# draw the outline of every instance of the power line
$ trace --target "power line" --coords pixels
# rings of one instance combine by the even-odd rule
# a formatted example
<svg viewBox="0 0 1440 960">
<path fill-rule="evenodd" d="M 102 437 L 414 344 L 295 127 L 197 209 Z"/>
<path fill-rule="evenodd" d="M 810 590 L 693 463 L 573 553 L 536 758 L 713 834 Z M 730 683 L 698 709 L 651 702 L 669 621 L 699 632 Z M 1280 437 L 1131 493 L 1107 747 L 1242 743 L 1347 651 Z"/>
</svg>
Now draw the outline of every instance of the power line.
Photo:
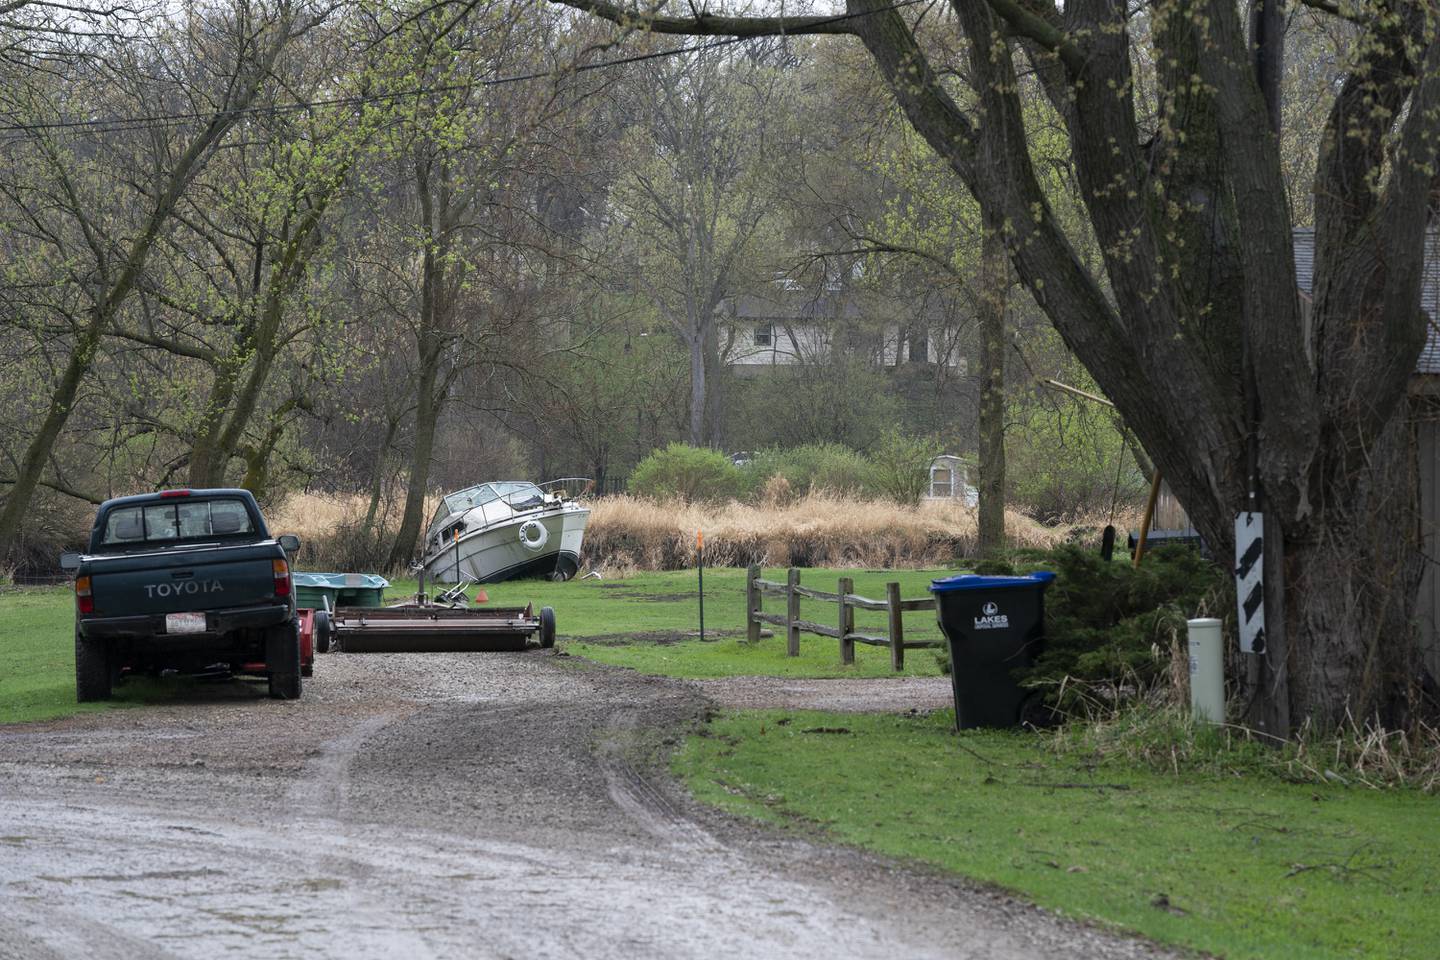
<svg viewBox="0 0 1440 960">
<path fill-rule="evenodd" d="M 0 124 L 0 133 L 30 132 L 64 129 L 90 129 L 104 133 L 184 124 L 223 115 L 238 117 L 257 115 L 273 116 L 328 107 L 361 106 L 423 96 L 465 91 L 474 87 L 493 87 L 587 72 L 719 48 L 770 37 L 766 36 L 739 37 L 735 36 L 646 53 L 528 73 L 482 79 L 471 83 L 417 88 L 385 94 L 367 94 L 251 107 L 214 113 L 202 112 L 159 114 L 143 117 L 90 120 L 56 121 L 26 124 Z M 807 26 L 813 28 L 900 9 L 931 0 L 899 0 L 884 7 L 810 22 Z"/>
</svg>

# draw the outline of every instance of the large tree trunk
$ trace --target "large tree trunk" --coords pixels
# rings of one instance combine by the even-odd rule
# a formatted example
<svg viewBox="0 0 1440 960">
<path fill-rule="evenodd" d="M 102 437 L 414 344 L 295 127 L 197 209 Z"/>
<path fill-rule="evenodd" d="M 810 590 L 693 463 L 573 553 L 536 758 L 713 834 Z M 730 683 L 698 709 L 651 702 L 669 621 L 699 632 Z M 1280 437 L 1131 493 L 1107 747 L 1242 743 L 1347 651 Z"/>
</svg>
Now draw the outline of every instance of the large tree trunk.
<svg viewBox="0 0 1440 960">
<path fill-rule="evenodd" d="M 423 521 L 424 503 L 428 488 L 437 424 L 440 410 L 435 398 L 437 372 L 434 364 L 427 364 L 418 382 L 414 441 L 403 516 L 387 561 L 387 567 L 400 570 L 413 557 Z"/>
<path fill-rule="evenodd" d="M 1404 689 L 1418 673 L 1418 651 L 1413 616 L 1422 568 L 1415 445 L 1408 416 L 1402 407 L 1359 462 L 1336 464 L 1321 486 L 1319 512 L 1315 519 L 1286 534 L 1284 545 L 1289 702 L 1292 714 L 1337 723 L 1350 719 L 1396 721 Z"/>
<path fill-rule="evenodd" d="M 691 381 L 689 423 L 689 441 L 692 446 L 704 446 L 706 442 L 706 433 L 705 429 L 707 389 L 706 368 L 703 334 L 692 317 L 688 340 Z"/>
<path fill-rule="evenodd" d="M 382 439 L 375 452 L 375 457 L 369 483 L 370 493 L 365 518 L 362 525 L 362 536 L 368 539 L 374 530 L 380 503 L 383 495 L 385 475 L 395 435 L 398 430 L 400 419 L 398 415 L 387 416 L 385 431 Z"/>
<path fill-rule="evenodd" d="M 704 444 L 720 448 L 724 445 L 724 423 L 723 419 L 725 386 L 723 362 L 720 355 L 718 326 L 714 320 L 714 311 L 711 307 L 710 316 L 705 325 L 704 344 L 704 361 L 706 368 L 705 429 Z"/>
<path fill-rule="evenodd" d="M 983 242 L 978 307 L 980 384 L 978 412 L 978 553 L 983 556 L 996 553 L 1005 547 L 1005 504 L 1006 470 L 1004 434 L 1005 430 L 1005 317 L 1009 283 L 1009 273 L 1004 244 L 998 231 L 987 231 Z"/>
<path fill-rule="evenodd" d="M 432 192 L 431 159 L 423 156 L 416 162 L 416 186 L 424 237 L 427 241 L 421 263 L 422 276 L 420 314 L 416 331 L 419 371 L 416 382 L 415 433 L 403 516 L 388 558 L 389 568 L 400 568 L 411 559 L 420 536 L 437 426 L 448 382 L 441 369 L 454 318 L 454 303 L 447 285 L 447 259 L 452 243 L 449 179 L 449 166 L 441 161 L 434 196 Z"/>
</svg>

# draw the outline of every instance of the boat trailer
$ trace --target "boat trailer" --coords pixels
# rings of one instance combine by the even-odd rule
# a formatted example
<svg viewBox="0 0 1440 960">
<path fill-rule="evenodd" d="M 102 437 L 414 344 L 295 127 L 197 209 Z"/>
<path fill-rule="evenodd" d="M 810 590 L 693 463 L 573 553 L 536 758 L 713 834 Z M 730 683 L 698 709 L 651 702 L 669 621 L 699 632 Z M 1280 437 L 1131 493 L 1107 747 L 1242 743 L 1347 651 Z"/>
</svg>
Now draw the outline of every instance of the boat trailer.
<svg viewBox="0 0 1440 960">
<path fill-rule="evenodd" d="M 384 607 L 337 606 L 331 610 L 316 611 L 313 628 L 315 649 L 325 653 L 332 649 L 352 653 L 385 652 L 435 652 L 522 651 L 533 644 L 545 650 L 554 646 L 556 632 L 554 610 L 544 606 L 536 613 L 531 603 L 523 607 L 470 606 L 463 593 L 464 583 L 431 598 L 425 594 L 423 576 L 414 599 Z M 485 603 L 484 591 L 477 591 L 476 603 Z"/>
</svg>

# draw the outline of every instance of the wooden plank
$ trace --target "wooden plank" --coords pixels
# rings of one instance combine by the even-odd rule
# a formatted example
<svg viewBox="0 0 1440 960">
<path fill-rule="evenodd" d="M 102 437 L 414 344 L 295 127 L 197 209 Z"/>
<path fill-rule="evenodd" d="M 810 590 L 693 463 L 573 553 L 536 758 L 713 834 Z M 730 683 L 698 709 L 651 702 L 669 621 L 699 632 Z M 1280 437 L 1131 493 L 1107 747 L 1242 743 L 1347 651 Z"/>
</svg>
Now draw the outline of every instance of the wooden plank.
<svg viewBox="0 0 1440 960">
<path fill-rule="evenodd" d="M 840 654 L 842 664 L 853 664 L 855 659 L 854 643 L 846 639 L 855 629 L 854 608 L 845 602 L 844 598 L 853 592 L 854 584 L 852 578 L 840 578 L 838 585 L 838 622 L 837 635 L 840 641 Z"/>
<path fill-rule="evenodd" d="M 839 639 L 840 635 L 838 630 L 834 627 L 805 620 L 794 620 L 796 630 L 812 633 L 823 636 Z"/>
<path fill-rule="evenodd" d="M 872 599 L 853 594 L 848 594 L 845 598 L 846 603 L 856 608 L 874 611 L 883 611 L 888 609 L 886 601 Z"/>
<path fill-rule="evenodd" d="M 795 589 L 799 584 L 800 577 L 798 569 L 793 567 L 788 569 L 787 580 L 787 612 L 786 616 L 787 644 L 787 656 L 794 657 L 800 656 L 800 630 L 796 624 L 799 619 L 800 603 L 800 596 Z"/>
<path fill-rule="evenodd" d="M 757 621 L 784 627 L 788 627 L 788 621 L 786 616 L 777 614 L 771 614 L 756 610 L 753 614 Z"/>
<path fill-rule="evenodd" d="M 904 653 L 905 649 L 903 615 L 904 608 L 900 593 L 899 582 L 888 582 L 886 586 L 888 614 L 888 628 L 890 643 L 892 671 L 899 672 L 904 670 Z"/>
<path fill-rule="evenodd" d="M 935 609 L 935 602 L 934 598 L 926 598 L 922 599 L 899 600 L 899 608 L 903 611 L 908 611 L 931 610 Z"/>
<path fill-rule="evenodd" d="M 944 641 L 906 641 L 903 646 L 907 649 L 939 648 L 944 645 Z"/>
<path fill-rule="evenodd" d="M 757 578 L 755 581 L 756 587 L 764 592 L 775 594 L 784 594 L 788 589 L 788 584 Z"/>
<path fill-rule="evenodd" d="M 822 591 L 797 585 L 795 589 L 797 593 L 804 597 L 816 600 L 828 602 L 836 602 L 840 600 L 840 595 L 835 593 Z"/>
<path fill-rule="evenodd" d="M 873 646 L 889 646 L 890 642 L 888 637 L 879 636 L 857 633 L 850 633 L 847 638 L 851 641 Z"/>
<path fill-rule="evenodd" d="M 746 638 L 748 643 L 753 644 L 758 643 L 760 636 L 760 620 L 754 616 L 763 609 L 763 593 L 756 584 L 760 577 L 761 568 L 757 565 L 752 565 L 747 568 L 746 595 Z"/>
</svg>

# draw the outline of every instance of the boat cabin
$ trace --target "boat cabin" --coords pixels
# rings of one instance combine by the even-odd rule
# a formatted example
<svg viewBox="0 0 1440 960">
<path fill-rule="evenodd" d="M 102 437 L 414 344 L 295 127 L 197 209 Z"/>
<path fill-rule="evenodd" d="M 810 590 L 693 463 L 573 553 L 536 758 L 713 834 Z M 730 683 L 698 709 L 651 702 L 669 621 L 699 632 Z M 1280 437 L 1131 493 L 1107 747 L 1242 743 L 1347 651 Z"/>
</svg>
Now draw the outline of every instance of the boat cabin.
<svg viewBox="0 0 1440 960">
<path fill-rule="evenodd" d="M 530 482 L 514 481 L 483 483 L 449 494 L 442 499 L 435 512 L 430 523 L 427 538 L 438 535 L 449 518 L 460 516 L 477 507 L 492 507 L 483 511 L 485 525 L 507 517 L 512 513 L 541 506 L 545 503 L 545 495 L 538 486 Z"/>
</svg>

